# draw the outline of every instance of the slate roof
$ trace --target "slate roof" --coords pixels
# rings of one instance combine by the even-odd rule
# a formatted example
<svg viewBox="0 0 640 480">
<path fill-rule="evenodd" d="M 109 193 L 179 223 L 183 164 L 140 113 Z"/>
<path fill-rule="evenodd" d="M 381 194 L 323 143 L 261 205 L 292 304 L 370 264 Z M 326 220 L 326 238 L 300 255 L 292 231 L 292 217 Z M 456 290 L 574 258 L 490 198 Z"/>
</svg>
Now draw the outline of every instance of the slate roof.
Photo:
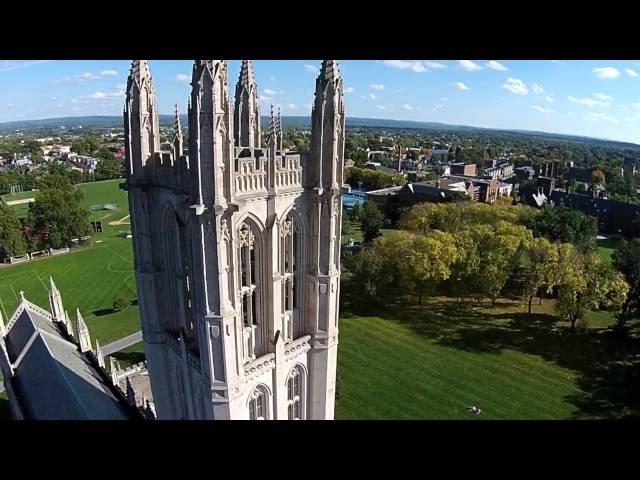
<svg viewBox="0 0 640 480">
<path fill-rule="evenodd" d="M 31 307 L 29 302 L 23 301 L 19 309 L 22 309 L 4 338 L 11 363 L 14 365 L 14 376 L 11 380 L 26 418 L 37 420 L 125 420 L 130 418 L 129 411 L 114 394 L 93 365 L 74 343 L 68 341 L 46 313 Z"/>
</svg>

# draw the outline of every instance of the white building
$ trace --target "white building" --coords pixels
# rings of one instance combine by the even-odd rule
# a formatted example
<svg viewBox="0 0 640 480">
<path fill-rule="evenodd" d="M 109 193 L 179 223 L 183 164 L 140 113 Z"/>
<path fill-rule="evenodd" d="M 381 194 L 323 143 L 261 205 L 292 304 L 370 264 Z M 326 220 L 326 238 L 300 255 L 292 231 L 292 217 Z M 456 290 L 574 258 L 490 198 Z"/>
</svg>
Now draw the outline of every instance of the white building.
<svg viewBox="0 0 640 480">
<path fill-rule="evenodd" d="M 189 123 L 188 155 L 184 155 L 180 119 L 176 112 L 172 152 L 160 151 L 159 121 L 154 89 L 147 61 L 133 61 L 127 87 L 125 117 L 127 183 L 134 242 L 135 267 L 144 341 L 156 411 L 159 419 L 332 419 L 334 415 L 340 267 L 341 192 L 343 176 L 345 122 L 342 81 L 336 61 L 324 61 L 316 85 L 310 153 L 302 154 L 282 150 L 282 125 L 272 112 L 267 147 L 262 147 L 257 86 L 250 61 L 243 61 L 234 102 L 229 98 L 227 64 L 221 60 L 196 60 L 193 67 Z"/>
</svg>

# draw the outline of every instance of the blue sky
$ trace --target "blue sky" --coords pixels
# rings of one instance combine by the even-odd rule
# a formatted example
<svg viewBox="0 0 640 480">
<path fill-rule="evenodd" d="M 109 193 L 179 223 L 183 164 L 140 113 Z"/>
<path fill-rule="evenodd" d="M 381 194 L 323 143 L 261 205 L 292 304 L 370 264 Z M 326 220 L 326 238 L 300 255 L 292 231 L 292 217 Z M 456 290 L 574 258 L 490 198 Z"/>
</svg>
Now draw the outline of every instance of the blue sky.
<svg viewBox="0 0 640 480">
<path fill-rule="evenodd" d="M 348 116 L 428 121 L 497 128 L 523 129 L 583 135 L 640 143 L 640 61 L 576 61 L 414 60 L 349 60 L 340 62 L 346 88 L 345 103 Z M 72 61 L 0 61 L 0 122 L 66 116 L 103 115 L 120 115 L 123 107 L 123 93 L 130 64 L 130 60 Z M 254 61 L 264 114 L 271 103 L 281 106 L 283 115 L 304 115 L 310 112 L 319 60 L 281 61 Z M 174 103 L 184 112 L 190 89 L 191 60 L 158 60 L 150 62 L 162 114 L 172 113 Z M 239 72 L 240 61 L 229 61 L 231 94 Z"/>
</svg>

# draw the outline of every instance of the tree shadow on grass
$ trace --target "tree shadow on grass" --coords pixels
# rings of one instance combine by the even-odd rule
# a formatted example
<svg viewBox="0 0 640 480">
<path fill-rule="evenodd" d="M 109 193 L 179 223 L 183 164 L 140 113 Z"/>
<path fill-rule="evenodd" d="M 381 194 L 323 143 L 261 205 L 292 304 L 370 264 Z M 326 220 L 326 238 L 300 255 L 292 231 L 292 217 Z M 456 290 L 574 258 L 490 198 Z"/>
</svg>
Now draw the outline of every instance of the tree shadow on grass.
<svg viewBox="0 0 640 480">
<path fill-rule="evenodd" d="M 144 352 L 129 352 L 119 351 L 121 352 L 116 352 L 111 355 L 120 362 L 122 367 L 133 365 L 145 361 L 146 357 Z"/>
<path fill-rule="evenodd" d="M 558 325 L 558 316 L 538 313 L 528 314 L 517 300 L 500 299 L 492 309 L 470 303 L 457 304 L 454 299 L 432 298 L 425 299 L 424 305 L 416 306 L 413 298 L 397 297 L 390 301 L 374 303 L 364 300 L 351 285 L 343 289 L 341 317 L 346 321 L 355 316 L 372 316 L 394 321 L 409 327 L 418 335 L 434 340 L 437 344 L 469 352 L 499 354 L 511 350 L 537 356 L 577 373 L 576 390 L 565 399 L 576 407 L 575 418 L 640 418 L 640 339 L 632 336 L 624 337 L 608 329 L 592 330 L 582 333 L 571 333 L 567 327 Z"/>
<path fill-rule="evenodd" d="M 102 316 L 110 315 L 116 312 L 116 310 L 112 308 L 104 308 L 106 309 L 101 309 L 95 310 L 92 312 L 94 315 L 99 317 Z"/>
</svg>

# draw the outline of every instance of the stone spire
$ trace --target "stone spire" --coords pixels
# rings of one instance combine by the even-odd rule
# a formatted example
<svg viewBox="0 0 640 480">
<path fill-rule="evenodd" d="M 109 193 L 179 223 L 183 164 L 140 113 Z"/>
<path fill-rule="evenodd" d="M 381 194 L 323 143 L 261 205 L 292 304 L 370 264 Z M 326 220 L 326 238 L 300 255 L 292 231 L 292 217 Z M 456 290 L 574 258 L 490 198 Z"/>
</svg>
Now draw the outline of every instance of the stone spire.
<svg viewBox="0 0 640 480">
<path fill-rule="evenodd" d="M 96 338 L 96 353 L 95 351 L 96 358 L 100 367 L 104 369 L 105 367 L 105 363 L 103 353 L 98 340 Z"/>
<path fill-rule="evenodd" d="M 282 148 L 283 140 L 283 132 L 282 127 L 281 112 L 280 107 L 278 107 L 277 122 L 276 121 L 277 127 L 277 135 L 278 141 L 276 146 L 277 150 L 282 151 L 283 147 Z"/>
<path fill-rule="evenodd" d="M 78 308 L 76 314 L 77 314 L 76 333 L 77 339 L 80 349 L 80 351 L 84 353 L 89 351 L 92 349 L 89 331 Z"/>
<path fill-rule="evenodd" d="M 324 60 L 322 63 L 320 76 L 326 81 L 335 82 L 339 77 L 340 79 L 340 74 L 337 61 L 335 60 Z"/>
<path fill-rule="evenodd" d="M 194 179 L 191 194 L 196 201 L 192 207 L 200 214 L 204 211 L 205 206 L 210 207 L 214 205 L 224 209 L 231 194 L 233 143 L 233 107 L 229 99 L 228 86 L 228 69 L 225 60 L 195 60 L 193 68 L 192 78 L 191 107 L 189 122 L 189 162 L 190 176 Z"/>
<path fill-rule="evenodd" d="M 274 113 L 274 108 L 272 103 L 270 109 L 270 116 L 268 132 L 269 132 L 269 146 L 272 146 L 277 143 L 277 124 L 276 119 Z M 277 144 L 276 147 L 277 149 Z"/>
<path fill-rule="evenodd" d="M 74 335 L 72 323 L 69 316 L 68 312 L 65 310 L 64 314 L 64 318 L 63 325 L 65 326 L 65 330 L 67 334 L 71 337 L 75 336 Z"/>
<path fill-rule="evenodd" d="M 2 311 L 0 311 L 0 337 L 4 337 L 6 334 L 6 329 L 3 318 Z"/>
<path fill-rule="evenodd" d="M 175 161 L 179 160 L 183 153 L 183 136 L 180 118 L 178 107 L 177 103 L 175 106 L 174 130 L 173 135 L 174 133 L 173 142 L 173 147 L 174 159 Z"/>
<path fill-rule="evenodd" d="M 127 400 L 130 406 L 135 407 L 137 406 L 136 398 L 135 396 L 135 392 L 133 388 L 129 378 L 127 376 L 126 381 L 126 394 Z"/>
<path fill-rule="evenodd" d="M 337 188 L 342 185 L 345 130 L 344 117 L 343 83 L 336 60 L 324 60 L 316 84 L 315 99 L 312 111 L 312 129 L 311 150 L 316 157 L 307 171 L 306 176 L 307 185 L 312 187 Z"/>
<path fill-rule="evenodd" d="M 143 179 L 145 168 L 155 153 L 160 151 L 159 117 L 153 82 L 147 60 L 133 60 L 127 83 L 124 117 L 125 117 L 125 147 L 127 172 L 134 181 Z"/>
<path fill-rule="evenodd" d="M 253 70 L 252 62 L 249 60 L 243 60 L 235 94 L 234 123 L 234 141 L 236 147 L 243 147 L 260 148 L 261 144 L 260 113 L 259 111 L 258 90 L 257 84 Z"/>
<path fill-rule="evenodd" d="M 118 370 L 115 359 L 113 356 L 109 356 L 110 362 L 110 371 L 112 382 L 114 386 L 118 385 L 118 375 L 117 377 Z"/>
<path fill-rule="evenodd" d="M 49 281 L 48 293 L 49 297 L 50 311 L 55 322 L 65 323 L 65 312 L 64 307 L 62 301 L 61 295 L 53 280 L 51 275 Z"/>
</svg>

